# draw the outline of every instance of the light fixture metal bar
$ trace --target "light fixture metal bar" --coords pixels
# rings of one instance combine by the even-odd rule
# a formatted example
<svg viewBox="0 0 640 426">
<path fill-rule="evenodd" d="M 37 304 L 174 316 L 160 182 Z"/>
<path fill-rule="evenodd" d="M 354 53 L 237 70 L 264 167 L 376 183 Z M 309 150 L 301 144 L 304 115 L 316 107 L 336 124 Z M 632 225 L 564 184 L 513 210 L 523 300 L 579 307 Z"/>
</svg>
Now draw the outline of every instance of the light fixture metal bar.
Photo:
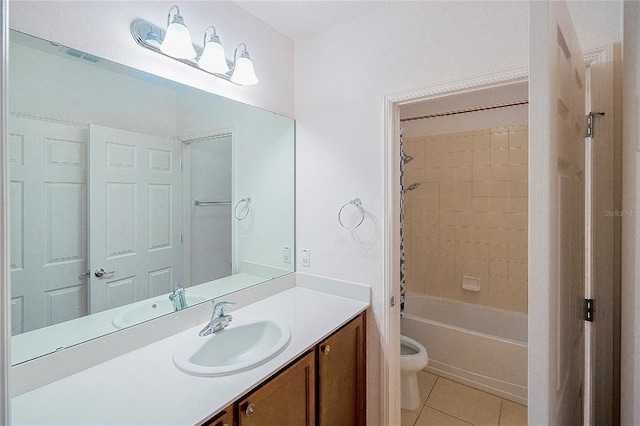
<svg viewBox="0 0 640 426">
<path fill-rule="evenodd" d="M 528 100 L 522 100 L 511 102 L 491 105 L 480 107 L 464 109 L 446 112 L 430 114 L 421 116 L 402 118 L 399 122 L 404 122 L 411 121 L 455 115 L 482 111 L 502 108 L 515 106 L 526 105 L 529 103 Z"/>
<path fill-rule="evenodd" d="M 230 70 L 227 74 L 212 73 L 199 67 L 196 62 L 185 59 L 180 59 L 164 54 L 160 49 L 160 48 L 151 44 L 146 41 L 146 35 L 152 32 L 157 35 L 159 40 L 163 40 L 165 32 L 162 28 L 142 19 L 135 19 L 130 26 L 131 33 L 136 42 L 143 47 L 172 59 L 183 63 L 199 70 L 223 79 L 237 85 L 239 85 L 231 80 L 231 72 L 234 64 L 227 58 L 225 58 Z M 202 53 L 204 48 L 195 43 L 192 43 L 198 58 Z"/>
</svg>

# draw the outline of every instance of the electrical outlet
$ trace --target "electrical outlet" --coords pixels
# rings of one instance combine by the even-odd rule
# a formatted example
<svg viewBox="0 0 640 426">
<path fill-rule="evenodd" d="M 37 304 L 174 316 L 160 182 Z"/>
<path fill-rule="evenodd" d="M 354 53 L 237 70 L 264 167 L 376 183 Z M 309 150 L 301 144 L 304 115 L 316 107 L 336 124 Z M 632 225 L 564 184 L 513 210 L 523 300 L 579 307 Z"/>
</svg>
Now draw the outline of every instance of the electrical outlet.
<svg viewBox="0 0 640 426">
<path fill-rule="evenodd" d="M 283 262 L 287 264 L 290 264 L 291 262 L 291 248 L 288 246 L 284 246 L 283 249 Z"/>
<path fill-rule="evenodd" d="M 310 265 L 310 249 L 302 249 L 302 259 L 301 261 L 303 266 L 309 267 Z"/>
</svg>

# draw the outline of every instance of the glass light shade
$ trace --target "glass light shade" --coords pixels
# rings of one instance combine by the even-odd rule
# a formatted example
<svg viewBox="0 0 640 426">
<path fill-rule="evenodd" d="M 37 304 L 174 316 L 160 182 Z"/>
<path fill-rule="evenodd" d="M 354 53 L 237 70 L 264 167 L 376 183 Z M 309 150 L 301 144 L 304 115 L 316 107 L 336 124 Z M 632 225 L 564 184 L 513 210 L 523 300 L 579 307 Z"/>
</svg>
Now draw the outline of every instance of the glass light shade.
<svg viewBox="0 0 640 426">
<path fill-rule="evenodd" d="M 242 85 L 254 85 L 258 83 L 258 80 L 256 75 L 254 69 L 252 62 L 247 52 L 242 52 L 239 58 L 236 60 L 232 75 L 231 76 L 231 81 L 237 84 Z"/>
<path fill-rule="evenodd" d="M 180 59 L 194 60 L 197 54 L 193 47 L 190 34 L 188 29 L 185 25 L 181 16 L 176 14 L 168 27 L 163 41 L 159 49 L 165 54 Z"/>
<path fill-rule="evenodd" d="M 217 36 L 213 36 L 206 43 L 202 54 L 198 62 L 198 66 L 204 70 L 213 73 L 223 74 L 228 72 L 229 68 L 227 64 L 224 49 Z"/>
</svg>

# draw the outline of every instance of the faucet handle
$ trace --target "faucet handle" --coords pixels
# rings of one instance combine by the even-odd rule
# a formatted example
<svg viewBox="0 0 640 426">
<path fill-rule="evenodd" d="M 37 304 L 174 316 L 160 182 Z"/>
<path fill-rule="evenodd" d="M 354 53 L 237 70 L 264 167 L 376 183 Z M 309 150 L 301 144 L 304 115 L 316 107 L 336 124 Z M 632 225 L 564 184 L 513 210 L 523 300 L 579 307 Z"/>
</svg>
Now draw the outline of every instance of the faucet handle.
<svg viewBox="0 0 640 426">
<path fill-rule="evenodd" d="M 228 306 L 232 306 L 236 305 L 236 302 L 225 301 L 221 301 L 217 303 L 214 301 L 211 302 L 214 304 L 214 317 L 225 316 L 226 314 L 225 310 Z"/>
</svg>

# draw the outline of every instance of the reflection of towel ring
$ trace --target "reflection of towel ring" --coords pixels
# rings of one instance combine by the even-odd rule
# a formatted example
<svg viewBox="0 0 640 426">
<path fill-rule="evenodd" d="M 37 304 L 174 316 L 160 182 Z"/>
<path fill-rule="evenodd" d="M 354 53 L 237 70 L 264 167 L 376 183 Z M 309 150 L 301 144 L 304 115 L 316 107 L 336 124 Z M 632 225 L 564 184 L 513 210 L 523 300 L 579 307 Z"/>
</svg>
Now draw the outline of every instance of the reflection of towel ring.
<svg viewBox="0 0 640 426">
<path fill-rule="evenodd" d="M 249 213 L 249 206 L 252 202 L 252 198 L 250 197 L 245 197 L 247 198 L 243 198 L 236 203 L 234 210 L 234 216 L 235 216 L 237 220 L 242 220 L 246 218 Z M 246 207 L 243 215 L 239 216 L 238 212 L 238 208 L 240 207 L 242 203 L 246 203 L 245 204 Z"/>
<path fill-rule="evenodd" d="M 343 228 L 351 230 L 359 227 L 363 223 L 365 215 L 361 200 L 359 198 L 355 198 L 342 206 L 339 211 L 338 216 L 338 220 L 340 224 Z M 341 216 L 343 211 L 348 205 L 352 205 L 358 208 L 360 212 L 361 217 L 357 224 L 352 227 L 345 226 L 342 220 Z"/>
</svg>

